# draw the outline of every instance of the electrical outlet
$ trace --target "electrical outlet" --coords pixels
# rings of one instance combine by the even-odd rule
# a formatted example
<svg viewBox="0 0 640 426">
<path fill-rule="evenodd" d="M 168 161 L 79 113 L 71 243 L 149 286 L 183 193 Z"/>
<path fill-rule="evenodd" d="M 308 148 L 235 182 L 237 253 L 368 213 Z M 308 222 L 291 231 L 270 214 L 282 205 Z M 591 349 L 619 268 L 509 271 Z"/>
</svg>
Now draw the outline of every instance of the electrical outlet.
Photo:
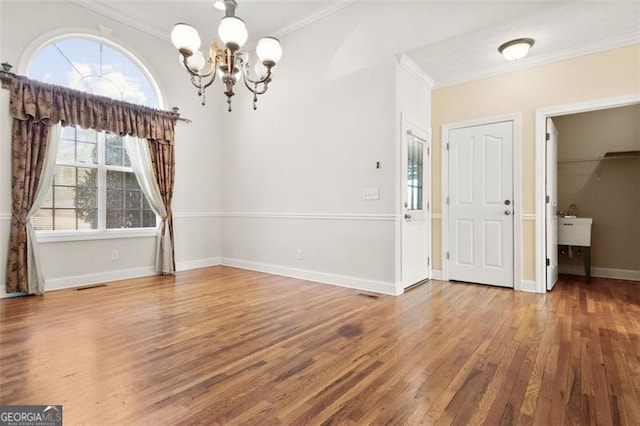
<svg viewBox="0 0 640 426">
<path fill-rule="evenodd" d="M 379 199 L 379 188 L 367 188 L 362 190 L 362 199 L 365 200 L 375 200 Z"/>
<path fill-rule="evenodd" d="M 296 252 L 296 259 L 298 260 L 302 260 L 303 258 L 303 251 L 300 247 Z"/>
<path fill-rule="evenodd" d="M 112 250 L 111 255 L 111 259 L 112 261 L 116 261 L 119 260 L 119 251 L 117 250 Z"/>
</svg>

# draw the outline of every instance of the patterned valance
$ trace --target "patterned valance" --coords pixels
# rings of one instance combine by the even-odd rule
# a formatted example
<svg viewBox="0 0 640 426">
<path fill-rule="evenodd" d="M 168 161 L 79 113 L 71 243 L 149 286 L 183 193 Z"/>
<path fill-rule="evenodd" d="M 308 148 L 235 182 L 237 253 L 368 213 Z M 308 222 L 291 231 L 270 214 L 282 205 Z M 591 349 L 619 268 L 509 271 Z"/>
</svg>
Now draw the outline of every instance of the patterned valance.
<svg viewBox="0 0 640 426">
<path fill-rule="evenodd" d="M 13 75 L 8 85 L 10 92 L 10 113 L 13 118 L 20 120 L 31 120 L 52 125 L 60 122 L 64 125 L 78 125 L 84 128 L 110 132 L 121 135 L 130 135 L 165 144 L 173 144 L 175 123 L 179 116 L 177 113 L 164 111 L 120 101 L 30 79 L 24 76 Z"/>
</svg>

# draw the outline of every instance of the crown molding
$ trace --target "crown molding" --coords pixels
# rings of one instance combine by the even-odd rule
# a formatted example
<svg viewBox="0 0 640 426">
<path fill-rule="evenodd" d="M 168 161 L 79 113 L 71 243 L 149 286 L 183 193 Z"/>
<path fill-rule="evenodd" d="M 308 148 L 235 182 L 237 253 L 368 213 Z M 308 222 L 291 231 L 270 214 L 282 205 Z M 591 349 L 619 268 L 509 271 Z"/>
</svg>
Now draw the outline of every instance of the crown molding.
<svg viewBox="0 0 640 426">
<path fill-rule="evenodd" d="M 397 59 L 398 65 L 406 71 L 411 75 L 421 82 L 427 85 L 430 90 L 434 87 L 434 79 L 431 77 L 420 67 L 411 59 L 407 55 L 403 54 L 398 54 Z"/>
<path fill-rule="evenodd" d="M 547 54 L 538 56 L 529 57 L 522 60 L 502 64 L 466 73 L 461 74 L 454 78 L 437 80 L 434 86 L 435 89 L 451 86 L 479 79 L 491 77 L 503 74 L 527 69 L 542 65 L 548 64 L 577 57 L 614 49 L 640 43 L 640 36 L 637 34 L 629 34 L 627 35 L 604 40 L 577 47 L 565 49 Z"/>
<path fill-rule="evenodd" d="M 142 23 L 132 18 L 127 15 L 112 8 L 106 3 L 93 0 L 68 0 L 72 3 L 132 27 L 159 39 L 167 42 L 171 41 L 168 34 L 153 27 Z M 282 27 L 275 31 L 274 37 L 283 37 L 321 19 L 337 12 L 359 1 L 360 0 L 333 0 L 327 6 L 320 8 L 313 12 L 290 24 Z"/>
<path fill-rule="evenodd" d="M 121 12 L 114 10 L 105 3 L 94 0 L 68 0 L 72 3 L 117 21 L 155 37 L 163 41 L 170 42 L 169 34 L 162 31 L 160 31 L 153 27 L 142 23 Z M 107 27 L 100 26 L 101 31 L 105 28 L 111 29 Z"/>
<path fill-rule="evenodd" d="M 275 31 L 274 37 L 280 38 L 299 30 L 321 19 L 331 15 L 359 1 L 360 0 L 333 0 L 326 6 L 318 9 L 290 24 L 284 26 Z"/>
</svg>

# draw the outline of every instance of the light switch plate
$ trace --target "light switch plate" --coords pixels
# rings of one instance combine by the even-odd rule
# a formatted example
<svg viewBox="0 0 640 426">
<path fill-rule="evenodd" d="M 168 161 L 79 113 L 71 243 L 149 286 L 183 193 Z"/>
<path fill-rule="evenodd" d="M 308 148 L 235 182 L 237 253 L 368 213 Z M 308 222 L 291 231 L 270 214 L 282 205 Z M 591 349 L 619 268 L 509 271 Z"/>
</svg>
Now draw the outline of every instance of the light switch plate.
<svg viewBox="0 0 640 426">
<path fill-rule="evenodd" d="M 363 189 L 362 195 L 362 199 L 365 200 L 375 200 L 379 199 L 379 188 L 365 188 L 367 189 Z"/>
</svg>

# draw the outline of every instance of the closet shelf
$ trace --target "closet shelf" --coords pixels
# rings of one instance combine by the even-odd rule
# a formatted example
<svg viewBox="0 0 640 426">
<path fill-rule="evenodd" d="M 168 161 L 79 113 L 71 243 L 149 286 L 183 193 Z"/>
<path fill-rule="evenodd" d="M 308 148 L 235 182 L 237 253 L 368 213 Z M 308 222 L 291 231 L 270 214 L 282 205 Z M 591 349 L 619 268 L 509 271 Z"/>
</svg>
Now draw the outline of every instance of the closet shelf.
<svg viewBox="0 0 640 426">
<path fill-rule="evenodd" d="M 572 163 L 587 162 L 592 162 L 604 160 L 623 159 L 636 158 L 640 158 L 640 150 L 633 151 L 622 151 L 608 152 L 603 155 L 605 156 L 584 158 L 579 159 L 559 160 L 558 164 Z"/>
</svg>

